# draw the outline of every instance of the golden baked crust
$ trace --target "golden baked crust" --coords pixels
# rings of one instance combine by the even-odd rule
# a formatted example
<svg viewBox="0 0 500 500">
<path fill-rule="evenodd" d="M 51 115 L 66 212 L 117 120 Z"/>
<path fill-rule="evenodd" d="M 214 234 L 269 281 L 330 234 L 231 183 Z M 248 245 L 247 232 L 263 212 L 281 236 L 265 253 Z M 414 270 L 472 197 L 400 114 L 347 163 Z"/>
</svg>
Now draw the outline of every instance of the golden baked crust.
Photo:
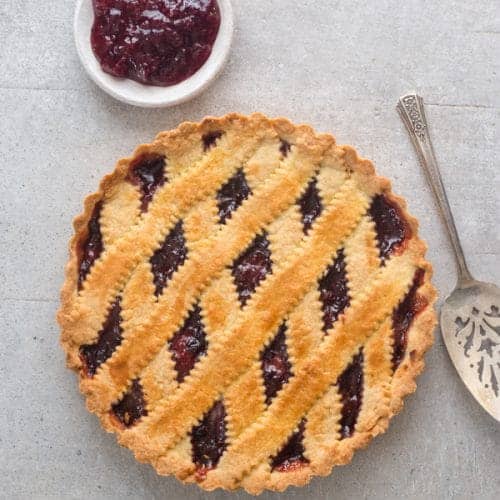
<svg viewBox="0 0 500 500">
<path fill-rule="evenodd" d="M 296 126 L 284 119 L 271 120 L 259 113 L 247 117 L 232 113 L 221 118 L 207 118 L 200 123 L 183 123 L 176 130 L 159 134 L 153 143 L 139 146 L 132 157 L 120 160 L 114 172 L 103 179 L 98 192 L 86 198 L 83 215 L 76 217 L 58 318 L 62 330 L 61 341 L 69 366 L 80 374 L 80 389 L 86 397 L 88 409 L 97 414 L 106 430 L 117 433 L 119 442 L 133 450 L 138 460 L 150 462 L 160 474 L 170 474 L 206 489 L 242 487 L 254 495 L 265 489 L 282 491 L 290 485 L 305 485 L 313 475 L 328 475 L 334 465 L 349 463 L 354 451 L 385 430 L 391 417 L 401 409 L 404 397 L 415 390 L 415 379 L 424 367 L 423 355 L 433 342 L 435 290 L 430 282 L 432 267 L 424 258 L 426 246 L 417 236 L 417 221 L 407 213 L 405 201 L 392 193 L 389 180 L 376 176 L 371 162 L 359 158 L 350 146 L 337 146 L 331 135 L 317 135 L 309 126 Z M 229 267 L 264 229 L 271 249 L 272 269 L 245 304 L 240 302 Z M 183 380 L 179 383 L 169 342 L 198 303 L 209 347 Z M 219 399 L 224 404 L 225 449 L 214 466 L 203 468 L 193 462 L 190 433 Z M 345 264 L 349 301 L 331 326 L 325 328 L 318 282 L 341 249 Z M 150 258 L 180 220 L 188 255 L 158 296 L 155 292 Z M 291 375 L 271 401 L 266 402 L 261 353 L 271 342 L 282 324 L 286 324 L 286 346 Z M 369 211 L 375 197 L 383 195 L 408 227 L 406 238 L 384 259 L 380 258 L 376 228 Z M 92 375 L 84 366 L 81 348 L 95 343 L 117 296 L 121 305 L 121 342 Z M 165 157 L 167 178 L 144 211 L 139 187 L 130 180 L 130 170 L 140 159 L 153 155 Z M 347 434 L 340 427 L 345 404 L 339 386 L 341 377 L 359 357 L 362 376 L 361 405 Z M 241 168 L 252 194 L 222 224 L 218 216 L 217 192 Z M 82 248 L 88 237 L 89 223 L 99 202 L 103 249 L 80 286 L 78 279 Z M 401 359 L 394 363 L 394 313 L 412 290 L 417 291 L 420 308 L 410 317 Z M 139 380 L 148 413 L 128 427 L 111 408 L 124 397 L 134 380 Z M 313 178 L 321 197 L 322 211 L 306 232 L 297 203 Z M 297 429 L 301 429 L 302 456 L 281 469 L 271 463 Z M 214 144 L 204 146 L 203 138 L 212 134 Z"/>
</svg>

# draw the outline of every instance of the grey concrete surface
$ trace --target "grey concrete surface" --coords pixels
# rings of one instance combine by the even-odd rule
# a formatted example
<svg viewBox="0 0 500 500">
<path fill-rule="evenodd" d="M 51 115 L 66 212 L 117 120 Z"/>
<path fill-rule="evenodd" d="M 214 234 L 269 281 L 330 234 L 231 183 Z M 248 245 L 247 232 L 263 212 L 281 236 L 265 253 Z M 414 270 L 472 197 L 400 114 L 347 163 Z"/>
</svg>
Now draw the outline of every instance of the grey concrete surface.
<svg viewBox="0 0 500 500">
<path fill-rule="evenodd" d="M 269 0 L 234 0 L 237 29 L 229 64 L 217 82 L 196 100 L 170 110 L 142 110 L 122 105 L 101 92 L 89 81 L 78 61 L 72 38 L 73 1 L 1 0 L 0 7 L 0 393 L 0 496 L 7 498 L 135 498 L 200 499 L 247 498 L 246 494 L 206 493 L 157 476 L 149 466 L 139 464 L 108 435 L 101 430 L 95 418 L 86 411 L 74 376 L 65 369 L 55 319 L 72 218 L 81 210 L 83 196 L 95 189 L 101 176 L 138 144 L 186 119 L 197 120 L 208 114 L 261 111 L 271 115 L 285 115 L 297 122 L 309 122 L 319 130 L 335 132 L 339 142 L 354 144 L 361 154 L 374 160 L 379 172 L 393 179 L 395 190 L 407 198 L 411 212 L 420 219 L 422 235 L 429 243 L 429 257 L 436 269 L 434 281 L 443 297 L 454 287 L 455 267 L 430 192 L 394 109 L 398 96 L 415 89 L 425 97 L 437 153 L 471 268 L 478 278 L 500 282 L 499 190 L 500 46 L 500 3 L 496 1 L 384 1 Z M 314 479 L 306 489 L 289 489 L 284 497 L 302 499 L 405 498 L 500 498 L 500 427 L 480 409 L 456 377 L 438 331 L 416 394 L 408 399 L 403 413 L 394 419 L 387 433 L 357 454 L 350 465 L 336 469 L 329 478 Z M 261 498 L 279 498 L 274 493 Z"/>
</svg>

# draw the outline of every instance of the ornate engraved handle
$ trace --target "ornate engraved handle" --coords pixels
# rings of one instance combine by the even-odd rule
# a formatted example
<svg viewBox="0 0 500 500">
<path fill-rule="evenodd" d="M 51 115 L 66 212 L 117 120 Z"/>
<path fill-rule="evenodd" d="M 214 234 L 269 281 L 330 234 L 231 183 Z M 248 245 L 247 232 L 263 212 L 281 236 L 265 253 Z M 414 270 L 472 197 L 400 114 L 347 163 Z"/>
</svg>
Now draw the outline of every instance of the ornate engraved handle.
<svg viewBox="0 0 500 500">
<path fill-rule="evenodd" d="M 409 94 L 400 98 L 397 105 L 397 109 L 407 129 L 420 161 L 423 167 L 434 194 L 442 217 L 444 221 L 454 251 L 459 273 L 458 281 L 460 285 L 465 285 L 473 280 L 467 266 L 450 207 L 440 173 L 435 156 L 428 129 L 422 98 L 415 94 Z"/>
</svg>

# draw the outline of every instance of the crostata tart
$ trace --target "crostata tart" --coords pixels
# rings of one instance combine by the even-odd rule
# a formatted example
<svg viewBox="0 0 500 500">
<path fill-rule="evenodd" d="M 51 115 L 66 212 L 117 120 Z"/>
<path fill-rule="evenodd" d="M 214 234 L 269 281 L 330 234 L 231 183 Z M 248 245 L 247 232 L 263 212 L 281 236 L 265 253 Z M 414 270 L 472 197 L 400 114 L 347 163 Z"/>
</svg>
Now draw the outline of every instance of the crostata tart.
<svg viewBox="0 0 500 500">
<path fill-rule="evenodd" d="M 415 390 L 415 378 L 424 366 L 423 357 L 433 340 L 435 291 L 430 282 L 432 269 L 424 257 L 426 246 L 417 235 L 417 221 L 407 213 L 405 201 L 392 193 L 389 181 L 376 176 L 371 162 L 359 158 L 351 147 L 337 145 L 331 135 L 318 135 L 308 126 L 296 126 L 284 119 L 271 120 L 257 113 L 248 117 L 235 114 L 180 125 L 176 130 L 160 133 L 153 143 L 139 146 L 132 157 L 120 160 L 113 173 L 103 178 L 98 192 L 85 199 L 84 213 L 75 220 L 59 318 L 62 344 L 70 367 L 79 373 L 81 391 L 106 430 L 116 433 L 121 444 L 130 448 L 138 460 L 151 463 L 160 474 L 172 474 L 183 481 L 197 483 L 206 490 L 243 488 L 252 493 L 306 484 L 315 475 L 327 475 L 334 465 L 349 463 L 354 451 L 385 430 L 391 417 L 400 410 L 404 396 Z"/>
</svg>

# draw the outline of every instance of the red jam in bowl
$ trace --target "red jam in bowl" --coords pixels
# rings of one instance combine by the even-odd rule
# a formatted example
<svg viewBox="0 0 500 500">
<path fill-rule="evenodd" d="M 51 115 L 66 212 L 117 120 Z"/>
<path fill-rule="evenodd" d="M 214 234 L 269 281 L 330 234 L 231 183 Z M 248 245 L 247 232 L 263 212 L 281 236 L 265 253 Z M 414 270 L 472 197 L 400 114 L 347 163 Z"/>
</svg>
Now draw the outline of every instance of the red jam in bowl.
<svg viewBox="0 0 500 500">
<path fill-rule="evenodd" d="M 94 53 L 105 72 L 117 77 L 128 78 L 147 85 L 166 86 L 173 85 L 183 81 L 195 73 L 209 58 L 219 30 L 221 20 L 220 11 L 216 0 L 93 0 L 95 19 L 91 33 L 91 43 Z"/>
</svg>

